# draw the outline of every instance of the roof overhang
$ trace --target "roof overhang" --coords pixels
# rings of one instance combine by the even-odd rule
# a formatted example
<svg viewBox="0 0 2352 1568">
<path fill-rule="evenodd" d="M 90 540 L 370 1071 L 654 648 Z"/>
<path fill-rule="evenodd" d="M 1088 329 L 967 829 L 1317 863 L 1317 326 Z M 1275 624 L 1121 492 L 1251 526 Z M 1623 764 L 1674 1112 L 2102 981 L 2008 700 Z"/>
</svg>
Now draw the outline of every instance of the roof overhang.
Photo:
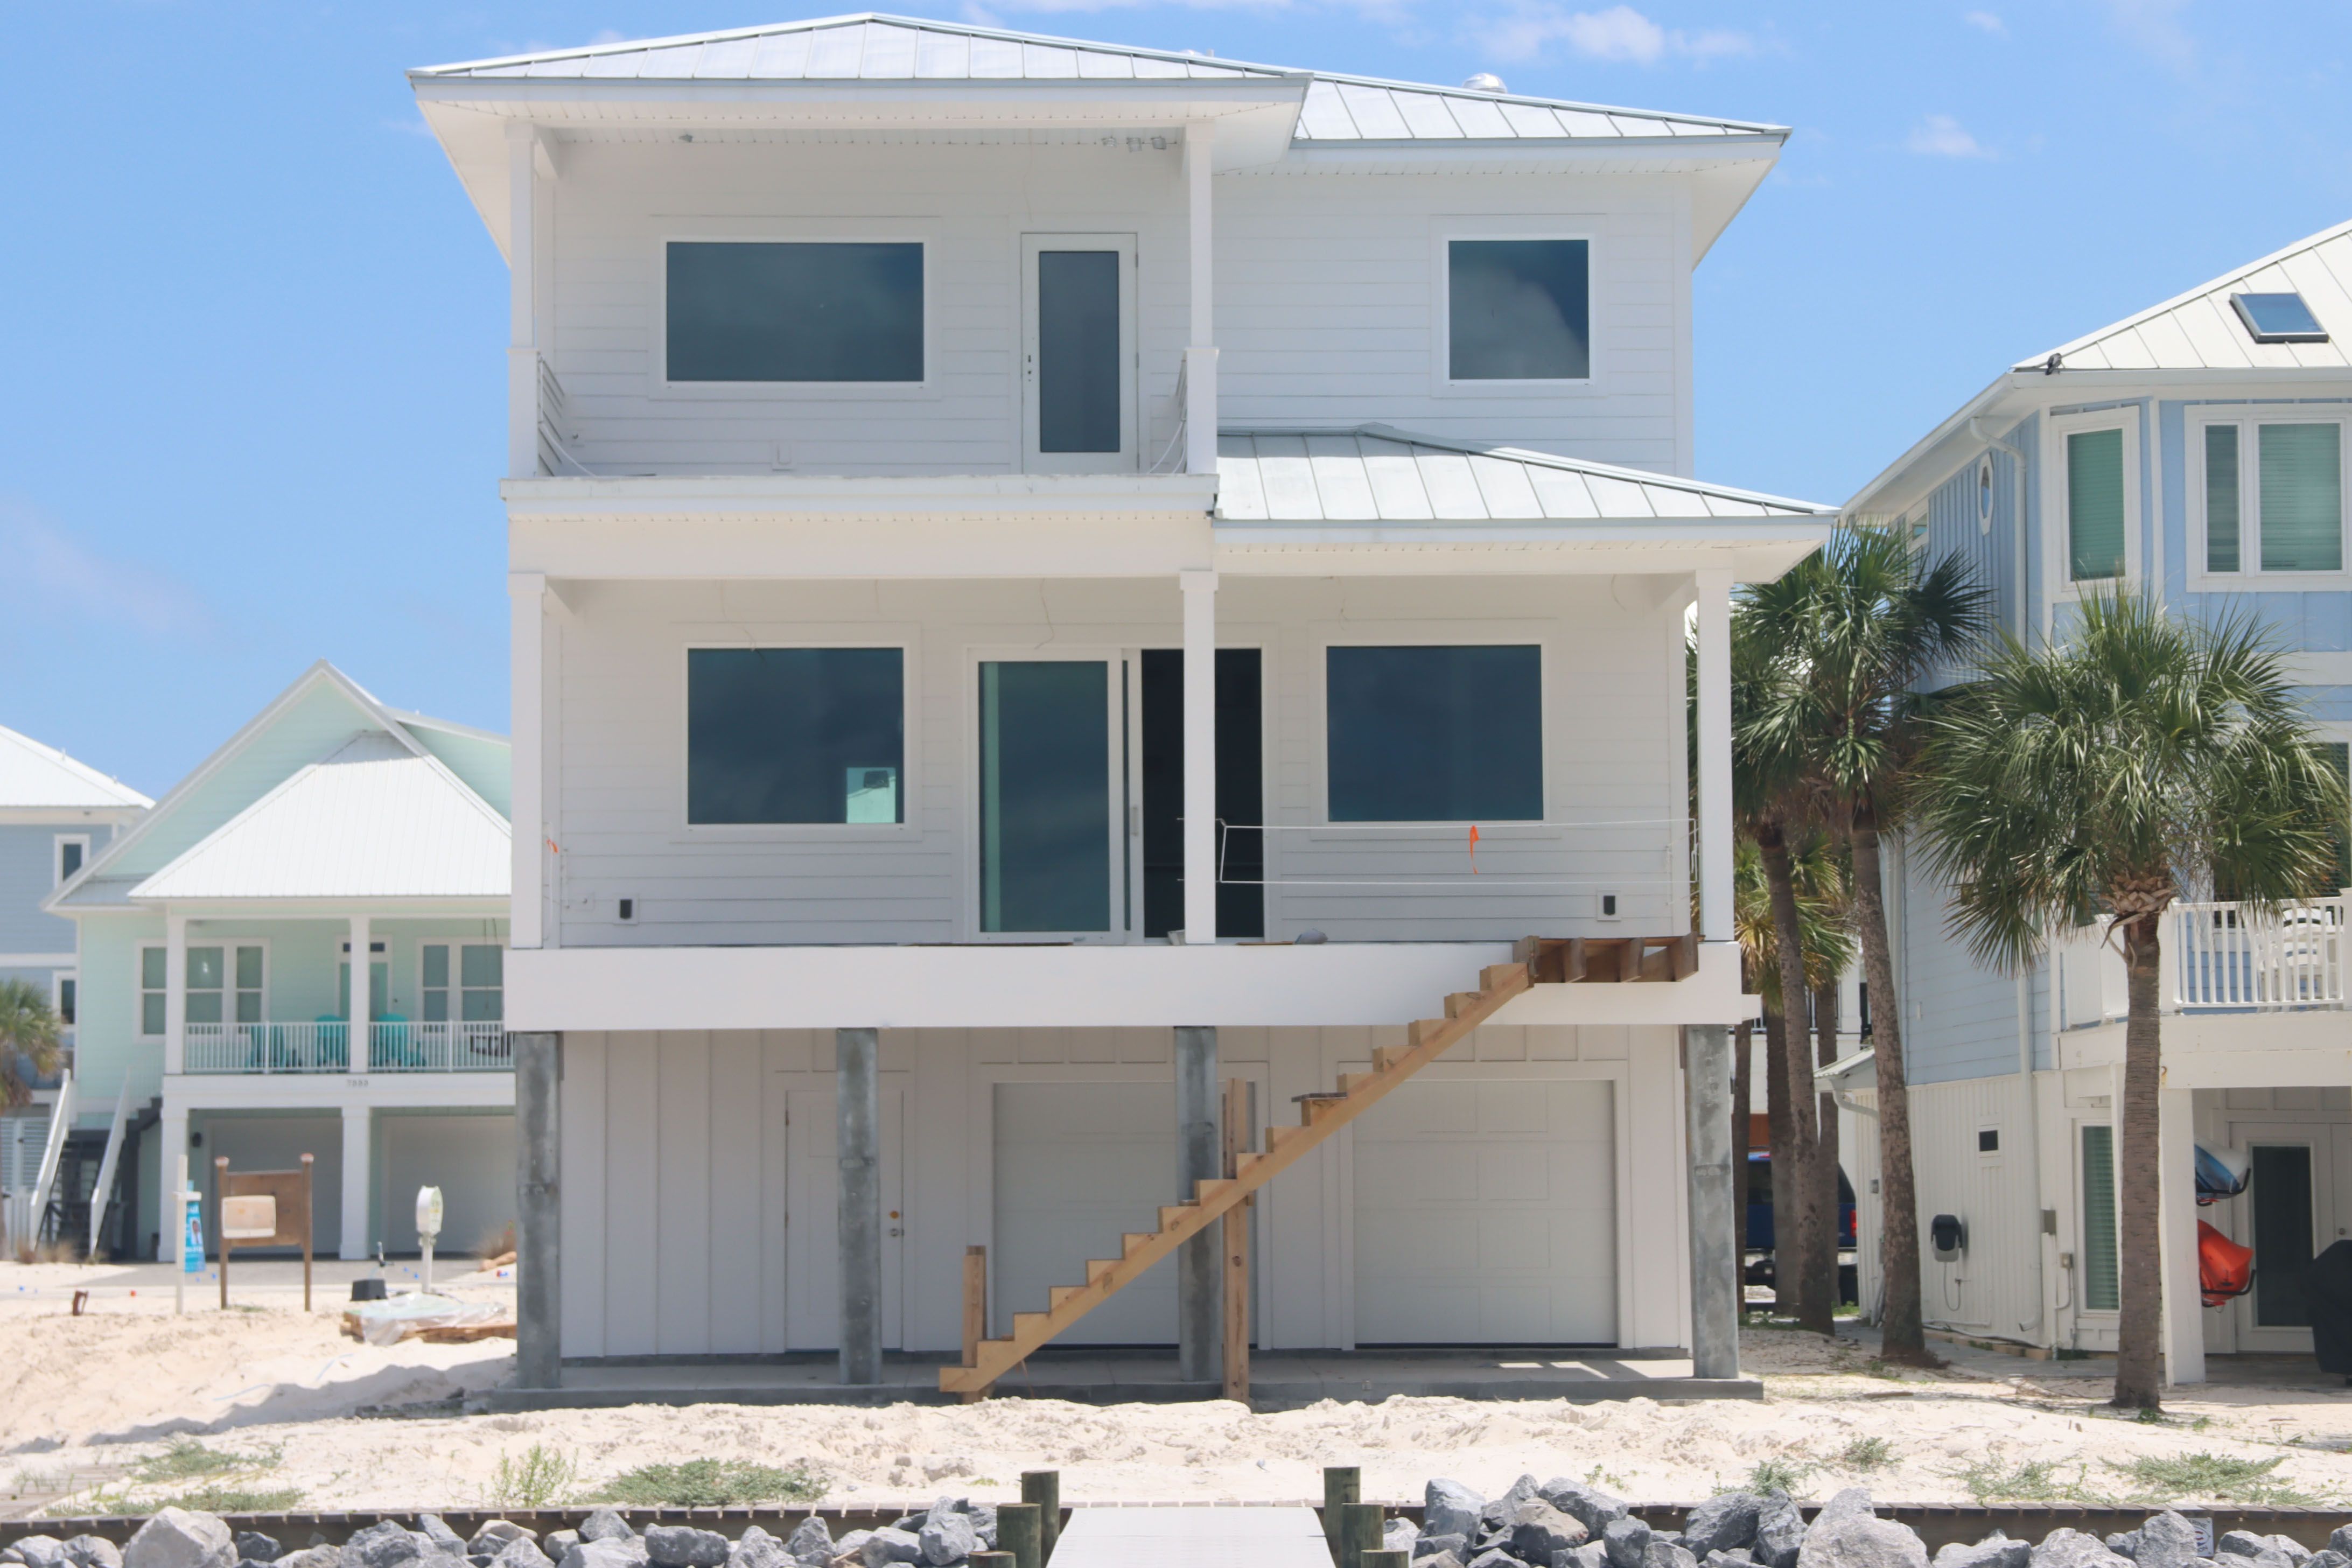
<svg viewBox="0 0 2352 1568">
<path fill-rule="evenodd" d="M 1487 521 L 1466 523 L 1219 522 L 1214 529 L 1216 568 L 1238 575 L 1621 575 L 1676 574 L 1721 568 L 1741 582 L 1771 581 L 1827 542 L 1833 519 L 1822 518 L 1594 520 L 1579 522 Z"/>
<path fill-rule="evenodd" d="M 202 919 L 341 918 L 358 914 L 396 918 L 506 919 L 511 908 L 509 895 L 291 896 L 247 897 L 149 898 L 133 889 L 126 907 L 147 911 L 164 911 Z"/>
</svg>

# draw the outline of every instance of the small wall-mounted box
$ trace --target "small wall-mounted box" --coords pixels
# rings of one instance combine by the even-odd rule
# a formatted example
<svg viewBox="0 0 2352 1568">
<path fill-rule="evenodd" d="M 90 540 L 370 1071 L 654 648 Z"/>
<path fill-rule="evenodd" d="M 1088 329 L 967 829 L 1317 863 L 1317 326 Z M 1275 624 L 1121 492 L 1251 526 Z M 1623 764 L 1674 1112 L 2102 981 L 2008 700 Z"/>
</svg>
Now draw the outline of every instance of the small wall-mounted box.
<svg viewBox="0 0 2352 1568">
<path fill-rule="evenodd" d="M 619 924 L 635 924 L 636 913 L 636 900 L 632 897 L 621 897 L 616 902 L 616 919 Z"/>
</svg>

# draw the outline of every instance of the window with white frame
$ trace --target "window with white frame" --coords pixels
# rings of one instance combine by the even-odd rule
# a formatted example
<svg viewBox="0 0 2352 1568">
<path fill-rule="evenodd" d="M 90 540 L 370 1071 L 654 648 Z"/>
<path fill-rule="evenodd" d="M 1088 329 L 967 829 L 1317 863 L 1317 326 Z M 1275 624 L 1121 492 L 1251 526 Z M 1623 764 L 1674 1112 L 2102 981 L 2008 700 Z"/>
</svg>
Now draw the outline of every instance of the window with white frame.
<svg viewBox="0 0 2352 1568">
<path fill-rule="evenodd" d="M 2063 431 L 2063 470 L 2066 581 L 2076 584 L 2123 579 L 2128 573 L 2132 442 L 2129 430 L 2119 423 Z"/>
<path fill-rule="evenodd" d="M 2300 410 L 2276 408 L 2215 411 L 2194 418 L 2189 447 L 2197 475 L 2190 488 L 2201 527 L 2203 572 L 2211 576 L 2342 574 L 2346 561 L 2346 416 L 2315 417 Z"/>
<path fill-rule="evenodd" d="M 68 1029 L 76 1026 L 78 1014 L 78 975 L 70 973 L 59 973 L 53 975 L 54 1007 L 61 1026 Z"/>
<path fill-rule="evenodd" d="M 217 942 L 188 944 L 184 1021 L 192 1025 L 245 1024 L 264 1022 L 267 984 L 267 948 L 260 942 Z M 142 1037 L 158 1037 L 166 1033 L 167 951 L 161 943 L 140 948 L 140 1025 Z"/>
<path fill-rule="evenodd" d="M 1591 321 L 1591 241 L 1580 238 L 1450 238 L 1445 241 L 1447 379 L 1453 382 L 1589 380 L 1592 374 Z"/>
<path fill-rule="evenodd" d="M 59 834 L 54 838 L 54 871 L 53 885 L 61 885 L 77 874 L 89 860 L 92 839 L 89 834 Z"/>
<path fill-rule="evenodd" d="M 692 647 L 688 652 L 687 821 L 693 826 L 792 825 L 896 825 L 905 819 L 905 651 L 898 647 Z"/>
<path fill-rule="evenodd" d="M 420 946 L 420 994 L 424 1022 L 496 1023 L 503 1019 L 503 947 L 495 943 L 428 942 Z"/>
<path fill-rule="evenodd" d="M 1538 820 L 1543 816 L 1541 648 L 1529 645 L 1329 646 L 1326 651 L 1327 814 L 1330 822 L 1459 822 Z"/>
<path fill-rule="evenodd" d="M 925 255 L 922 242 L 676 241 L 666 244 L 666 378 L 671 383 L 919 383 L 925 380 Z"/>
</svg>

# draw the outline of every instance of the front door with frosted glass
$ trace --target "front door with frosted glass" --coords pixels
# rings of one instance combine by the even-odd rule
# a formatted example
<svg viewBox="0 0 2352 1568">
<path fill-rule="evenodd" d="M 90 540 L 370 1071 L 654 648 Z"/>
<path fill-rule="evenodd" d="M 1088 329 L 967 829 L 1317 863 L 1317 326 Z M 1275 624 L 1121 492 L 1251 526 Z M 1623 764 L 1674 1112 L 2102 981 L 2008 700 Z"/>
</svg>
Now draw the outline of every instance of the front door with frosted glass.
<svg viewBox="0 0 2352 1568">
<path fill-rule="evenodd" d="M 1132 236 L 1105 235 L 1024 236 L 1023 258 L 1024 324 L 1023 364 L 1024 467 L 1031 472 L 1131 472 L 1139 468 L 1135 393 L 1137 356 L 1134 323 L 1135 242 Z"/>
<path fill-rule="evenodd" d="M 1127 660 L 1122 658 L 1020 658 L 981 660 L 977 674 L 977 927 L 982 936 L 1109 941 L 1127 929 L 1124 697 Z"/>
</svg>

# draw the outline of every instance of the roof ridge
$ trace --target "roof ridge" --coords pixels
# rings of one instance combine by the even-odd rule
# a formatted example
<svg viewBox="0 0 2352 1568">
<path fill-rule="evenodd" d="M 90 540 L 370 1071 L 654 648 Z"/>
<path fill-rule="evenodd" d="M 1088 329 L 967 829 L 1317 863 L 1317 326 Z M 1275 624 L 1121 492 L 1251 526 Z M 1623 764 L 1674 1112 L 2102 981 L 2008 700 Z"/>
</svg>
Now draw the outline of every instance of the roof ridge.
<svg viewBox="0 0 2352 1568">
<path fill-rule="evenodd" d="M 2316 248 L 2352 231 L 2351 218 L 2288 244 L 2262 258 L 2230 269 L 2157 304 L 2082 335 L 2046 353 L 2011 364 L 2011 370 L 2023 371 L 2042 368 L 2053 353 L 2060 358 L 2095 344 L 2212 294 L 2263 269 Z"/>
</svg>

